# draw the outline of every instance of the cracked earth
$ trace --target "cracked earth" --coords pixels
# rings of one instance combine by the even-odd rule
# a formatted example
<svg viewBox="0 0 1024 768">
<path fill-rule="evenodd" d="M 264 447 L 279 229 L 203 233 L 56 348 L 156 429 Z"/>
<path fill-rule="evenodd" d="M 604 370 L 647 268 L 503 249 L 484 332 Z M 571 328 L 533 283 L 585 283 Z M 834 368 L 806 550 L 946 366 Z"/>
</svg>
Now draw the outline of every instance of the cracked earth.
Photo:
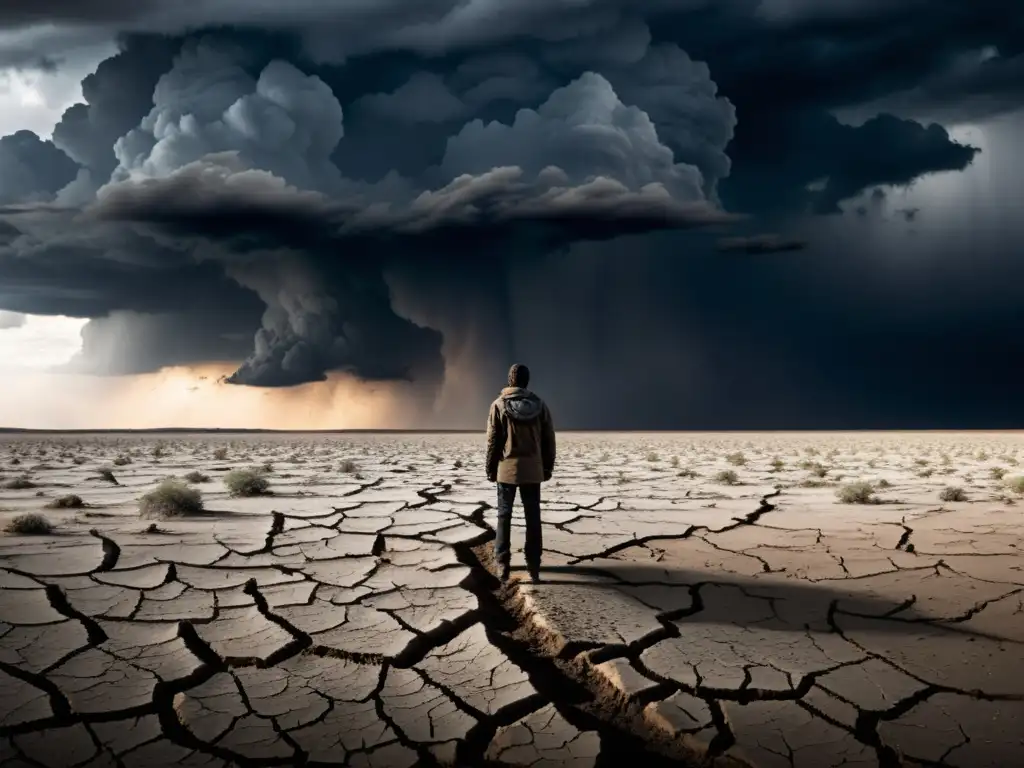
<svg viewBox="0 0 1024 768">
<path fill-rule="evenodd" d="M 451 765 L 533 766 L 708 765 L 765 768 L 920 765 L 977 768 L 1024 765 L 1024 498 L 1012 489 L 1024 445 L 1015 435 L 879 435 L 561 435 L 556 478 L 544 488 L 545 567 L 539 585 L 525 580 L 521 550 L 515 554 L 513 580 L 502 586 L 493 576 L 494 487 L 484 481 L 479 435 L 223 436 L 13 436 L 0 439 L 0 529 L 26 513 L 42 513 L 54 527 L 49 534 L 0 533 L 0 767 L 337 765 L 376 768 Z M 203 514 L 154 521 L 139 516 L 139 499 L 166 477 L 202 471 Z M 240 499 L 229 495 L 222 479 L 232 469 L 259 466 L 272 492 Z M 840 503 L 836 491 L 853 480 L 872 483 L 871 503 Z M 52 502 L 73 493 L 85 506 L 61 509 Z M 513 546 L 523 546 L 518 509 Z"/>
</svg>

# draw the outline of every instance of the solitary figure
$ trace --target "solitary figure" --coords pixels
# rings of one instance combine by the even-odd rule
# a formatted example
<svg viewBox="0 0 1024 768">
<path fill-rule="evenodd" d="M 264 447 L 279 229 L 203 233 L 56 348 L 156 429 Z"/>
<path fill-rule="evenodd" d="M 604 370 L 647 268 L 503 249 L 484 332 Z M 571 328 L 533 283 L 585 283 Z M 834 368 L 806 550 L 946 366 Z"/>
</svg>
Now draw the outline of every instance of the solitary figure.
<svg viewBox="0 0 1024 768">
<path fill-rule="evenodd" d="M 530 373 L 526 365 L 514 364 L 509 371 L 508 385 L 490 407 L 487 426 L 486 467 L 488 481 L 497 483 L 497 527 L 494 548 L 502 582 L 509 580 L 511 555 L 510 542 L 512 509 L 518 487 L 527 525 L 524 552 L 528 571 L 534 583 L 539 580 L 542 551 L 540 484 L 551 479 L 555 461 L 555 434 L 549 409 L 543 401 L 528 389 Z"/>
</svg>

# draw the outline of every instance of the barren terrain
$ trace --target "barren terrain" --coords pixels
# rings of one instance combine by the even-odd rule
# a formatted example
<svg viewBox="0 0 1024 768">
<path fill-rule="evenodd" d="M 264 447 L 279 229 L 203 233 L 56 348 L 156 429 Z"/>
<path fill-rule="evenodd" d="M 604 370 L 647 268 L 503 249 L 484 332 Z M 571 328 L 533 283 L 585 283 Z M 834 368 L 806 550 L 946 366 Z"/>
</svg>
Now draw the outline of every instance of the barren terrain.
<svg viewBox="0 0 1024 768">
<path fill-rule="evenodd" d="M 0 437 L 0 531 L 0 605 L 0 766 L 339 765 L 393 768 L 416 765 L 588 766 L 697 764 L 797 768 L 916 765 L 979 768 L 1024 765 L 1024 485 L 1024 438 L 1014 434 L 561 434 L 555 479 L 544 488 L 545 553 L 541 584 L 526 581 L 519 552 L 512 583 L 503 586 L 490 574 L 494 489 L 483 477 L 482 435 L 29 435 Z M 167 477 L 192 473 L 188 488 L 201 492 L 202 510 L 139 504 Z M 228 472 L 248 468 L 270 488 L 252 497 L 228 493 Z"/>
</svg>

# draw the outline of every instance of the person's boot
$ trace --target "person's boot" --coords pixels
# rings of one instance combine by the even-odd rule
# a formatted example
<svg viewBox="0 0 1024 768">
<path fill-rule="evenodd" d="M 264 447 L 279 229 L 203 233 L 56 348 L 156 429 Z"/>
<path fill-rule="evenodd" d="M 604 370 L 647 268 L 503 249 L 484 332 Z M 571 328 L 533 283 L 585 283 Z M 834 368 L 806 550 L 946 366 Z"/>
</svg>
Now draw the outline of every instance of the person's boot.
<svg viewBox="0 0 1024 768">
<path fill-rule="evenodd" d="M 499 569 L 499 576 L 500 580 L 503 584 L 508 582 L 510 578 L 510 564 L 502 564 Z"/>
<path fill-rule="evenodd" d="M 529 566 L 528 571 L 531 581 L 535 584 L 540 583 L 540 570 L 539 566 Z"/>
</svg>

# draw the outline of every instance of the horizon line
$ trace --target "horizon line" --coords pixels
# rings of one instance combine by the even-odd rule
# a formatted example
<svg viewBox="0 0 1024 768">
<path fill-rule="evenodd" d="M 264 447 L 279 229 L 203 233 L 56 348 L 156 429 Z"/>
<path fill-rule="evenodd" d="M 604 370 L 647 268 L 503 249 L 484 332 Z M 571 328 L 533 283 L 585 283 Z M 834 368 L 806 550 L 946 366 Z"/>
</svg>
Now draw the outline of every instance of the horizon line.
<svg viewBox="0 0 1024 768">
<path fill-rule="evenodd" d="M 485 429 L 465 429 L 445 428 L 427 429 L 399 428 L 299 429 L 229 428 L 206 427 L 99 428 L 77 429 L 0 427 L 0 435 L 35 434 L 229 434 L 470 434 L 481 434 Z M 573 428 L 557 429 L 557 433 L 620 433 L 733 434 L 756 434 L 779 433 L 799 434 L 836 433 L 1011 433 L 1024 431 L 1024 427 L 910 427 L 888 428 L 880 427 L 858 428 L 822 428 L 778 428 L 774 429 L 718 428 Z"/>
</svg>

